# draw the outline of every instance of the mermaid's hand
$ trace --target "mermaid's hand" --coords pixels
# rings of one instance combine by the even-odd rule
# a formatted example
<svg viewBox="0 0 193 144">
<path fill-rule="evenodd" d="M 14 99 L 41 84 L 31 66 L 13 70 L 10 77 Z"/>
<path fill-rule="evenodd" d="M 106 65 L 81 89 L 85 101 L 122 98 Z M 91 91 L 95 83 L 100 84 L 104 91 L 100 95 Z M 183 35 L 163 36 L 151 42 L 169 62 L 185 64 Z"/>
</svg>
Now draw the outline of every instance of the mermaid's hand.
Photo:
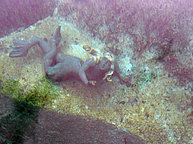
<svg viewBox="0 0 193 144">
<path fill-rule="evenodd" d="M 88 84 L 94 86 L 96 85 L 96 81 L 88 81 Z"/>
</svg>

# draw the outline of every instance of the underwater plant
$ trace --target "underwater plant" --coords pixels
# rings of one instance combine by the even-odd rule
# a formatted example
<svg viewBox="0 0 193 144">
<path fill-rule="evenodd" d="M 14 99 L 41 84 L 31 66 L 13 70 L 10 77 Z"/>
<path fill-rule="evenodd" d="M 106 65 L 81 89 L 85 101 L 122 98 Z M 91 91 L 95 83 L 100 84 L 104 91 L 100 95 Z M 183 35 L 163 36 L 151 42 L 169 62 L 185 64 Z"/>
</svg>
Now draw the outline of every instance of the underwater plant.
<svg viewBox="0 0 193 144">
<path fill-rule="evenodd" d="M 8 0 L 6 1 L 1 1 L 0 20 L 1 18 L 0 27 L 1 27 L 0 32 L 0 36 L 6 35 L 11 32 L 17 29 L 18 31 L 32 24 L 38 20 L 47 17 L 51 13 L 56 5 L 55 1 L 57 0 L 49 2 L 45 0 L 33 1 L 28 1 L 24 0 L 16 1 Z"/>
<path fill-rule="evenodd" d="M 10 113 L 6 116 L 0 118 L 0 143 L 22 143 L 24 135 L 26 134 L 30 136 L 35 142 L 34 127 L 37 122 L 37 118 L 40 108 L 50 104 L 54 98 L 56 98 L 59 94 L 56 89 L 52 82 L 47 79 L 44 77 L 39 81 L 29 90 L 24 91 L 24 90 L 21 85 L 17 79 L 14 79 L 4 80 L 0 82 L 0 98 L 5 97 L 9 97 L 13 98 L 13 103 L 10 103 L 13 105 L 13 109 L 11 113 Z"/>
<path fill-rule="evenodd" d="M 0 83 L 0 94 L 2 94 L 13 98 L 19 101 L 28 103 L 35 106 L 44 107 L 46 103 L 47 104 L 51 103 L 53 99 L 57 97 L 59 94 L 57 91 L 56 86 L 53 85 L 51 81 L 50 81 L 45 77 L 42 78 L 42 79 L 35 84 L 34 85 L 30 90 L 24 90 L 18 80 L 16 79 L 5 80 Z"/>
<path fill-rule="evenodd" d="M 23 139 L 25 134 L 26 134 L 34 139 L 35 138 L 34 131 L 35 124 L 37 123 L 37 118 L 40 108 L 36 106 L 34 106 L 28 103 L 23 101 L 19 101 L 15 99 L 12 105 L 13 105 L 14 108 L 12 112 L 8 115 L 4 117 L 0 118 L 0 143 L 5 143 L 9 144 L 16 143 L 23 143 Z"/>
</svg>

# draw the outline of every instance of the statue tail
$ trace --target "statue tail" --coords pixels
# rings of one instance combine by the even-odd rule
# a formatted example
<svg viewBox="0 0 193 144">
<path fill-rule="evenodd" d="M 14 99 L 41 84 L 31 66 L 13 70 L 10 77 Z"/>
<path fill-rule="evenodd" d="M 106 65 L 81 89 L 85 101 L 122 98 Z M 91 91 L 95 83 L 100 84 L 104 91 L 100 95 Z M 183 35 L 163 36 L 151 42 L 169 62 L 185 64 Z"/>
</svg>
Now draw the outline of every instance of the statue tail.
<svg viewBox="0 0 193 144">
<path fill-rule="evenodd" d="M 62 37 L 61 36 L 60 29 L 61 31 L 61 26 L 58 26 L 58 27 L 55 32 L 53 36 L 53 37 L 55 41 L 56 47 L 57 47 L 60 42 Z"/>
<path fill-rule="evenodd" d="M 15 46 L 11 52 L 10 51 L 9 57 L 13 58 L 14 57 L 23 57 L 27 55 L 29 49 L 28 44 L 28 42 L 26 41 L 21 40 L 17 39 L 13 40 L 14 47 Z"/>
</svg>

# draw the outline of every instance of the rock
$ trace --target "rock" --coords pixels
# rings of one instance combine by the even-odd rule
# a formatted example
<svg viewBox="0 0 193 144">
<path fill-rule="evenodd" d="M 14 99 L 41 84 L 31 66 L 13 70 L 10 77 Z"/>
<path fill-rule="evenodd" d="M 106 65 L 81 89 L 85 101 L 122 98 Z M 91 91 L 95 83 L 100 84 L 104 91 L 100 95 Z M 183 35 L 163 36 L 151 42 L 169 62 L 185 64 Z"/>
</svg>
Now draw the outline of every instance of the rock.
<svg viewBox="0 0 193 144">
<path fill-rule="evenodd" d="M 143 144 L 146 142 L 144 140 L 130 132 L 119 129 L 115 126 L 111 124 L 106 123 L 101 120 L 96 120 L 85 117 L 79 116 L 62 114 L 55 112 L 47 110 L 41 110 L 38 119 L 39 122 L 36 128 L 35 133 L 36 139 L 38 140 L 37 143 L 59 143 L 78 144 L 82 143 L 92 144 L 96 143 L 97 144 Z"/>
<path fill-rule="evenodd" d="M 115 58 L 115 72 L 117 73 L 120 80 L 128 84 L 130 84 L 131 77 L 133 72 L 132 73 L 133 66 L 131 62 L 131 57 L 127 55 L 129 54 L 126 53 L 124 53 L 119 56 Z"/>
</svg>

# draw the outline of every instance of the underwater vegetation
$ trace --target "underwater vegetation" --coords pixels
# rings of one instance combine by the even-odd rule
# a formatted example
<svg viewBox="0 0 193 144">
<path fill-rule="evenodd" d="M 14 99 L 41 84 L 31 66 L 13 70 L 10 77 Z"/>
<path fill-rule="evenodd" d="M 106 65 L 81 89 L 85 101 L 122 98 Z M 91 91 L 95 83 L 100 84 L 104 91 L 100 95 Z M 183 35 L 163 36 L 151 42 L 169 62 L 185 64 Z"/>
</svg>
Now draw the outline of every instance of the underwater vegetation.
<svg viewBox="0 0 193 144">
<path fill-rule="evenodd" d="M 24 101 L 19 101 L 15 99 L 13 104 L 14 110 L 8 115 L 4 117 L 0 118 L 0 143 L 12 144 L 13 143 L 23 143 L 24 134 L 26 134 L 26 133 L 34 138 L 34 125 L 37 121 L 36 117 L 37 118 L 39 111 L 40 108 L 30 104 Z"/>
<path fill-rule="evenodd" d="M 30 90 L 24 91 L 17 79 L 13 79 L 5 80 L 0 82 L 0 96 L 3 97 L 10 97 L 14 99 L 13 105 L 14 109 L 11 113 L 4 117 L 0 118 L 0 142 L 3 143 L 22 143 L 23 141 L 23 137 L 26 133 L 34 138 L 33 128 L 35 123 L 36 123 L 39 110 L 47 104 L 49 105 L 58 95 L 58 93 L 54 86 L 50 81 L 45 78 L 47 77 L 44 77 L 34 85 Z"/>
<path fill-rule="evenodd" d="M 49 2 L 45 0 L 34 1 L 24 0 L 16 1 L 18 0 L 7 0 L 5 1 L 1 1 L 0 20 L 1 18 L 0 27 L 1 27 L 0 32 L 0 36 L 6 35 L 11 32 L 12 32 L 18 28 L 19 28 L 18 31 L 20 31 L 30 25 L 34 23 L 38 20 L 46 17 L 52 12 L 56 4 L 56 0 L 51 2 Z"/>
<path fill-rule="evenodd" d="M 0 90 L 1 90 L 0 94 L 6 95 L 18 100 L 19 101 L 27 103 L 34 106 L 43 107 L 47 104 L 51 103 L 54 98 L 55 98 L 59 95 L 56 88 L 54 86 L 51 81 L 50 81 L 45 77 L 42 78 L 42 79 L 35 84 L 34 85 L 30 90 L 24 91 L 20 84 L 18 80 L 13 79 L 7 80 L 5 80 L 0 83 Z"/>
</svg>

